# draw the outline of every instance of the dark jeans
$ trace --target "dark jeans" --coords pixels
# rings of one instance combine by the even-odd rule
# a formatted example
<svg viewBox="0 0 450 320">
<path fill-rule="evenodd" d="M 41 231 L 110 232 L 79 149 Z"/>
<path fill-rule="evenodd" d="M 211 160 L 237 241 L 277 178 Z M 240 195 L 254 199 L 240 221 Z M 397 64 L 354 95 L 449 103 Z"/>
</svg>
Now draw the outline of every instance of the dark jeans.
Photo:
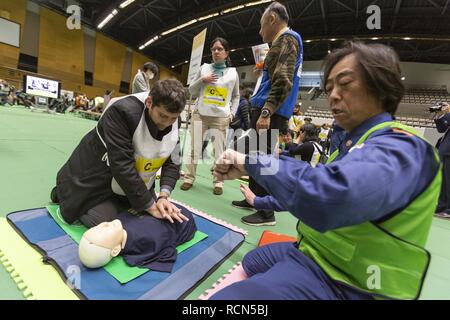
<svg viewBox="0 0 450 320">
<path fill-rule="evenodd" d="M 436 212 L 445 212 L 449 214 L 450 214 L 450 157 L 446 156 L 440 156 L 442 165 L 443 165 L 443 172 L 441 190 L 438 205 Z"/>
<path fill-rule="evenodd" d="M 242 267 L 249 278 L 226 287 L 212 296 L 210 300 L 328 300 L 373 300 L 371 296 L 333 281 L 320 267 L 317 263 L 305 255 L 292 243 L 276 243 L 257 248 L 246 254 L 242 263 Z"/>
<path fill-rule="evenodd" d="M 278 134 L 271 137 L 272 130 L 279 130 L 279 133 L 288 133 L 288 119 L 285 118 L 276 114 L 271 116 L 270 129 L 261 134 L 257 135 L 257 142 L 258 150 L 247 150 L 250 152 L 254 151 L 258 151 L 263 152 L 269 154 L 274 154 L 274 150 L 276 147 L 278 138 Z M 268 195 L 267 191 L 262 187 L 250 176 L 249 183 L 249 187 L 255 195 L 259 197 L 263 197 Z M 261 109 L 251 108 L 251 121 L 250 126 L 252 129 L 256 129 L 256 125 L 261 113 Z M 274 215 L 274 211 L 266 210 L 260 210 L 259 212 L 266 218 L 270 218 Z M 267 141 L 267 144 L 260 146 L 260 140 Z M 262 138 L 264 134 L 267 138 L 263 139 Z M 255 145 L 254 143 L 249 145 Z"/>
</svg>

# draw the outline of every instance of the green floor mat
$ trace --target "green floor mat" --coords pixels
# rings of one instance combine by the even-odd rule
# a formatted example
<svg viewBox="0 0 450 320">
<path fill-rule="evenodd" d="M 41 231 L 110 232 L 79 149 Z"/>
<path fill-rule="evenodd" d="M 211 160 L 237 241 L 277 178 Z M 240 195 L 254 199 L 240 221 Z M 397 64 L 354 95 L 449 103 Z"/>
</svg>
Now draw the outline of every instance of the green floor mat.
<svg viewBox="0 0 450 320">
<path fill-rule="evenodd" d="M 104 269 L 121 283 L 124 284 L 135 279 L 140 276 L 150 271 L 149 269 L 129 266 L 121 256 L 117 256 L 110 261 L 104 268 Z M 75 242 L 79 243 L 84 232 L 88 230 L 84 225 L 78 224 L 70 225 L 64 222 L 59 213 L 59 205 L 50 205 L 46 208 L 55 221 Z M 184 251 L 208 237 L 204 232 L 196 231 L 193 239 L 177 247 L 177 252 L 180 253 Z"/>
</svg>

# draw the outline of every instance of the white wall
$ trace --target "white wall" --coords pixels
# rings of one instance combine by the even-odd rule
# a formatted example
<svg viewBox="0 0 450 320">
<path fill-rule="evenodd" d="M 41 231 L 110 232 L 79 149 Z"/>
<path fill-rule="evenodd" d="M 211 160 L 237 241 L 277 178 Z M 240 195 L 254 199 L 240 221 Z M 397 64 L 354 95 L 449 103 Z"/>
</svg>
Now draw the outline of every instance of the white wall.
<svg viewBox="0 0 450 320">
<path fill-rule="evenodd" d="M 448 91 L 450 92 L 450 65 L 403 62 L 401 64 L 402 73 L 406 78 L 405 83 L 407 87 L 412 87 L 416 86 L 423 87 L 440 87 L 444 85 L 446 86 Z M 245 66 L 236 68 L 240 77 L 244 71 L 246 73 L 246 77 L 244 80 L 240 79 L 242 83 L 256 82 L 256 78 L 253 74 L 253 65 L 249 66 Z M 303 65 L 303 71 L 319 71 L 321 66 L 322 61 L 305 61 Z"/>
</svg>

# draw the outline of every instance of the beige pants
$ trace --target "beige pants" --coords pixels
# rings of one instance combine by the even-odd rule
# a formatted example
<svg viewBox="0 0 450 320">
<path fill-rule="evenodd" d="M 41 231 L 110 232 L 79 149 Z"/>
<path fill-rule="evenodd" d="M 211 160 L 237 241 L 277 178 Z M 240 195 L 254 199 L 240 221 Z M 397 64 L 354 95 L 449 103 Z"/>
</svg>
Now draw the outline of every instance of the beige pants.
<svg viewBox="0 0 450 320">
<path fill-rule="evenodd" d="M 214 154 L 216 161 L 224 151 L 226 140 L 226 136 L 230 121 L 230 119 L 226 118 L 203 116 L 197 112 L 193 112 L 190 132 L 191 138 L 191 145 L 189 162 L 187 165 L 187 172 L 184 177 L 184 182 L 192 184 L 194 183 L 196 176 L 196 170 L 199 159 L 201 158 L 203 141 L 206 131 L 208 131 L 210 139 L 213 140 Z M 223 187 L 223 180 L 218 180 L 215 176 L 213 182 L 215 187 Z"/>
</svg>

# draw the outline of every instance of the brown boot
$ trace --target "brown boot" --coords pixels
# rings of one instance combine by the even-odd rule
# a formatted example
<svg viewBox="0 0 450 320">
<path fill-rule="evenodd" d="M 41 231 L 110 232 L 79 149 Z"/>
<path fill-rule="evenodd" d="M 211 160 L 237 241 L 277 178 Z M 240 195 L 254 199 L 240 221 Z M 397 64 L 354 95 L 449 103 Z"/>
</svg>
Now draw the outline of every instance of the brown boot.
<svg viewBox="0 0 450 320">
<path fill-rule="evenodd" d="M 181 190 L 186 191 L 187 191 L 192 188 L 193 184 L 192 184 L 185 182 L 185 184 L 184 182 L 180 188 Z"/>
<path fill-rule="evenodd" d="M 223 193 L 223 188 L 221 187 L 214 187 L 213 193 L 215 194 L 213 195 L 222 195 Z"/>
</svg>

